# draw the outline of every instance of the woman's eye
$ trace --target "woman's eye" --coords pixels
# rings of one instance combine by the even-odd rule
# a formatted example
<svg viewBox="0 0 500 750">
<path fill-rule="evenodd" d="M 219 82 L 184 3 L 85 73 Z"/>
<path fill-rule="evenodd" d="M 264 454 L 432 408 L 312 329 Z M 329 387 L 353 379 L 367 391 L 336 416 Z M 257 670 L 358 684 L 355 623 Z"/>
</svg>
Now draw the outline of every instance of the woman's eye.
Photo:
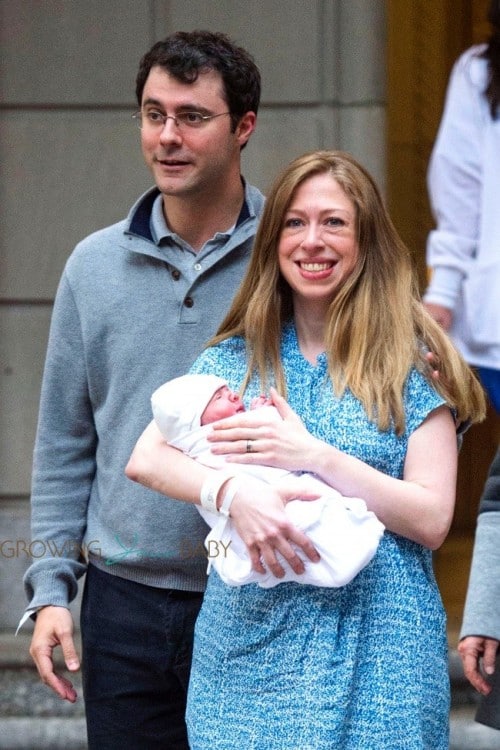
<svg viewBox="0 0 500 750">
<path fill-rule="evenodd" d="M 294 228 L 299 227 L 302 225 L 302 221 L 298 218 L 289 218 L 285 220 L 284 225 L 285 228 Z"/>
<path fill-rule="evenodd" d="M 334 227 L 340 227 L 344 225 L 344 224 L 343 220 L 338 217 L 331 217 L 326 221 L 327 226 Z"/>
</svg>

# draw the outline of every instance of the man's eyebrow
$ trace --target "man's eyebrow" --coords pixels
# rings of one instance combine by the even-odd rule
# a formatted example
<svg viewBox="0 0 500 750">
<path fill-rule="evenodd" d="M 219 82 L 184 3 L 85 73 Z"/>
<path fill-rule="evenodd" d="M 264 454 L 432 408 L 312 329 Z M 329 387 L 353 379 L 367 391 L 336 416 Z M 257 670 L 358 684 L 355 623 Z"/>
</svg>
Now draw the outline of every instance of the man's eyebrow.
<svg viewBox="0 0 500 750">
<path fill-rule="evenodd" d="M 210 114 L 212 110 L 210 110 L 205 107 L 198 104 L 192 103 L 185 103 L 178 106 L 176 110 L 178 112 L 182 111 L 189 112 L 198 112 L 202 114 Z M 155 106 L 160 109 L 165 110 L 164 104 L 158 100 L 153 98 L 154 97 L 150 97 L 145 99 L 141 106 Z"/>
<path fill-rule="evenodd" d="M 142 105 L 154 105 L 160 108 L 163 106 L 160 101 L 155 99 L 151 97 L 149 97 L 143 101 Z"/>
</svg>

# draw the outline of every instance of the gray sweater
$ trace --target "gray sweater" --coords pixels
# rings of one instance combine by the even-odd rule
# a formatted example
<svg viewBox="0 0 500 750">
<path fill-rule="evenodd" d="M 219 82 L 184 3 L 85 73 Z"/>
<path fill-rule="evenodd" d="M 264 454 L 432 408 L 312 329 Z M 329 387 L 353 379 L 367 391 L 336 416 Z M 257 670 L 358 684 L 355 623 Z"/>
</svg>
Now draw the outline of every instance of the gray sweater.
<svg viewBox="0 0 500 750">
<path fill-rule="evenodd" d="M 492 638 L 500 641 L 500 447 L 492 464 L 481 500 L 474 545 L 474 549 L 460 638 L 470 635 L 478 635 Z"/>
<path fill-rule="evenodd" d="M 186 372 L 222 319 L 245 270 L 264 200 L 258 189 L 246 186 L 245 203 L 233 233 L 208 244 L 195 257 L 167 239 L 154 243 L 151 219 L 152 208 L 159 191 L 151 189 L 138 200 L 124 221 L 92 234 L 77 246 L 67 262 L 56 294 L 43 379 L 38 428 L 34 453 L 32 492 L 32 541 L 36 540 L 36 558 L 24 577 L 30 609 L 47 604 L 66 606 L 77 594 L 77 579 L 86 571 L 86 557 L 101 569 L 128 579 L 153 586 L 203 591 L 207 569 L 203 541 L 208 529 L 193 506 L 161 496 L 125 478 L 124 469 L 136 441 L 151 419 L 150 396 L 161 383 Z"/>
</svg>

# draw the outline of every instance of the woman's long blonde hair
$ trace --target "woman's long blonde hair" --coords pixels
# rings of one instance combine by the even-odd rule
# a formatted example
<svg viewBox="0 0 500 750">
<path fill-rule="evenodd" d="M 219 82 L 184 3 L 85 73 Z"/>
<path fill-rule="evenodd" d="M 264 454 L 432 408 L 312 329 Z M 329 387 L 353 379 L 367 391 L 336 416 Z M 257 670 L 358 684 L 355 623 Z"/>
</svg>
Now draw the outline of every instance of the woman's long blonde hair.
<svg viewBox="0 0 500 750">
<path fill-rule="evenodd" d="M 286 388 L 280 354 L 280 342 L 283 325 L 293 317 L 292 291 L 279 271 L 278 248 L 284 217 L 297 187 L 316 174 L 329 173 L 355 205 L 359 254 L 356 267 L 331 301 L 325 323 L 324 341 L 330 376 L 336 393 L 340 395 L 347 386 L 362 403 L 368 416 L 384 431 L 393 425 L 399 435 L 404 430 L 405 420 L 403 397 L 404 384 L 412 366 L 425 367 L 424 353 L 425 347 L 434 354 L 438 363 L 439 379 L 433 384 L 454 410 L 459 421 L 479 421 L 485 416 L 485 400 L 481 386 L 446 334 L 421 305 L 409 251 L 396 232 L 376 185 L 369 173 L 349 154 L 337 151 L 315 151 L 295 159 L 276 179 L 266 202 L 248 269 L 229 311 L 209 345 L 214 345 L 231 336 L 239 335 L 245 337 L 248 354 L 248 368 L 242 391 L 254 371 L 259 374 L 263 391 L 268 388 L 270 372 L 279 391 L 286 396 Z"/>
</svg>

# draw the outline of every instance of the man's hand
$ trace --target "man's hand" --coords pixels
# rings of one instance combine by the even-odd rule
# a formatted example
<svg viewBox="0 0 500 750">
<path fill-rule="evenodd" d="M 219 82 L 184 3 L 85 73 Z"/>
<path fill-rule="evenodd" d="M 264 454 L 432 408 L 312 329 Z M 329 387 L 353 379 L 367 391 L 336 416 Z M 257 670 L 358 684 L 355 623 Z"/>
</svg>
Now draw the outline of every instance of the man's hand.
<svg viewBox="0 0 500 750">
<path fill-rule="evenodd" d="M 492 688 L 483 675 L 483 671 L 486 675 L 492 675 L 494 671 L 496 656 L 499 644 L 497 640 L 479 636 L 468 636 L 460 641 L 458 645 L 458 651 L 461 657 L 465 676 L 477 691 L 484 695 L 488 695 Z"/>
<path fill-rule="evenodd" d="M 38 611 L 30 649 L 30 654 L 34 661 L 42 682 L 48 686 L 62 699 L 74 703 L 78 697 L 71 682 L 54 670 L 53 651 L 56 646 L 61 646 L 66 666 L 69 671 L 77 671 L 80 667 L 80 661 L 75 648 L 73 638 L 73 620 L 68 608 L 56 606 L 48 606 Z"/>
</svg>

